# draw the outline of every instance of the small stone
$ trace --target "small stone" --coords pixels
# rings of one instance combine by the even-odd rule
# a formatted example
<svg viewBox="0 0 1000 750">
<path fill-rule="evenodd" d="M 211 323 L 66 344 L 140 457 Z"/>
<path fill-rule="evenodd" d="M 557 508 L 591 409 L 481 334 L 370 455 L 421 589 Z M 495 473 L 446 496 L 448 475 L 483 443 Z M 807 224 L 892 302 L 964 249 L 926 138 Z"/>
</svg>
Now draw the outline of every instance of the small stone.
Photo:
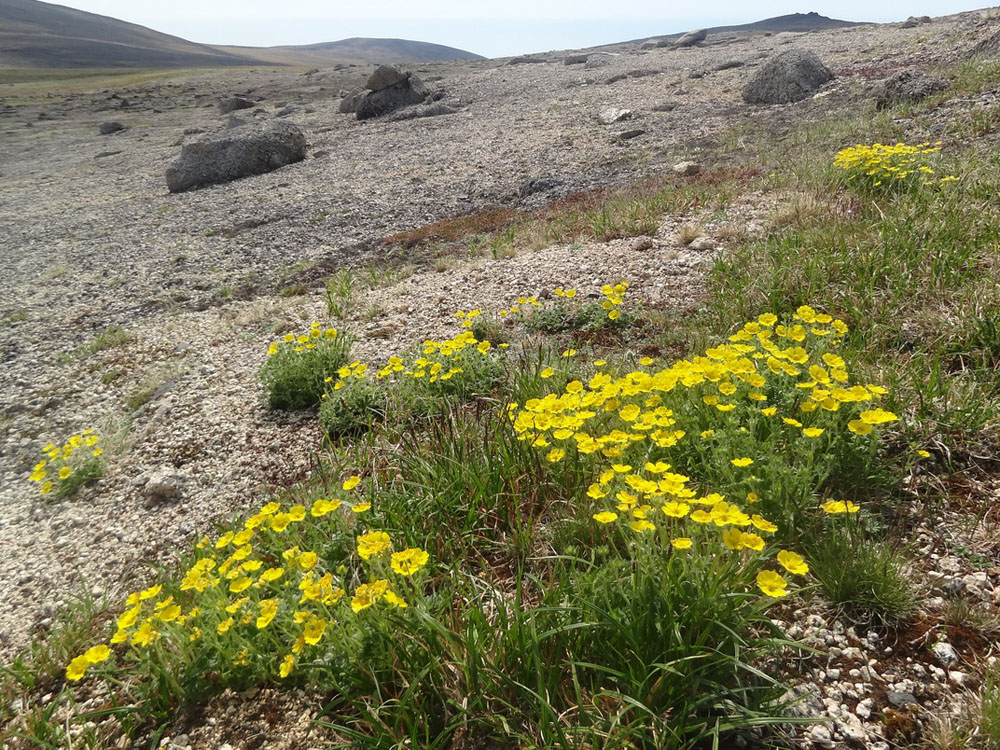
<svg viewBox="0 0 1000 750">
<path fill-rule="evenodd" d="M 944 666 L 949 666 L 958 662 L 960 658 L 959 654 L 952 645 L 945 641 L 939 641 L 932 649 L 934 655 L 938 662 Z"/>
<path fill-rule="evenodd" d="M 142 491 L 149 505 L 155 504 L 176 501 L 182 497 L 184 488 L 184 477 L 168 468 L 162 468 L 151 473 Z"/>
<path fill-rule="evenodd" d="M 628 109 L 620 109 L 611 107 L 601 111 L 598 116 L 598 118 L 601 124 L 608 125 L 631 118 L 634 113 Z"/>
<path fill-rule="evenodd" d="M 911 693 L 893 690 L 888 692 L 887 697 L 889 701 L 893 706 L 900 707 L 910 704 L 917 705 L 918 703 L 916 697 Z"/>
<path fill-rule="evenodd" d="M 825 725 L 816 725 L 810 730 L 808 735 L 813 744 L 818 747 L 828 748 L 832 748 L 834 745 L 831 732 Z"/>
<path fill-rule="evenodd" d="M 672 167 L 672 171 L 676 174 L 682 176 L 691 176 L 696 175 L 701 172 L 701 165 L 693 161 L 683 161 L 676 164 Z"/>
<path fill-rule="evenodd" d="M 855 713 L 862 719 L 868 719 L 872 715 L 872 711 L 874 707 L 874 701 L 871 697 L 866 699 L 859 701 L 855 709 Z"/>
</svg>

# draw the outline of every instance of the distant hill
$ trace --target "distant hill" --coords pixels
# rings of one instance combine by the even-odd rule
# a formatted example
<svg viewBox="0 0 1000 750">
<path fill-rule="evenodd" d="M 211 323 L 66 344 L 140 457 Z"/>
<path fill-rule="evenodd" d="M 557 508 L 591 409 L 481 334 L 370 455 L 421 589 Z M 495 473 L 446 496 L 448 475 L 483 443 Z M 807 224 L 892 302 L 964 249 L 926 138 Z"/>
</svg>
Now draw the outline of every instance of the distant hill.
<svg viewBox="0 0 1000 750">
<path fill-rule="evenodd" d="M 257 60 L 154 31 L 145 27 L 111 18 L 37 0 L 0 0 L 0 67 L 65 68 L 141 68 L 206 67 L 261 64 Z"/>
<path fill-rule="evenodd" d="M 0 0 L 0 68 L 163 68 L 262 65 L 328 65 L 336 63 L 383 63 L 467 59 L 483 59 L 472 53 L 445 46 L 409 40 L 355 38 L 320 44 L 263 48 L 216 46 L 195 43 L 135 24 L 38 0 Z"/>
<path fill-rule="evenodd" d="M 711 27 L 707 29 L 709 35 L 725 32 L 749 32 L 756 31 L 776 33 L 781 32 L 803 32 L 863 25 L 867 23 L 845 21 L 826 17 L 814 12 L 784 15 L 746 24 Z M 675 39 L 682 36 L 683 32 L 666 35 L 659 35 L 633 40 L 627 43 L 639 43 L 655 39 Z"/>
<path fill-rule="evenodd" d="M 391 63 L 486 59 L 481 56 L 461 49 L 435 44 L 400 39 L 356 37 L 337 41 L 310 45 L 290 46 L 280 46 L 263 48 L 220 46 L 220 50 L 237 54 L 251 55 L 255 58 L 278 64 L 303 65 L 326 65 L 337 62 L 371 63 L 376 64 Z"/>
</svg>

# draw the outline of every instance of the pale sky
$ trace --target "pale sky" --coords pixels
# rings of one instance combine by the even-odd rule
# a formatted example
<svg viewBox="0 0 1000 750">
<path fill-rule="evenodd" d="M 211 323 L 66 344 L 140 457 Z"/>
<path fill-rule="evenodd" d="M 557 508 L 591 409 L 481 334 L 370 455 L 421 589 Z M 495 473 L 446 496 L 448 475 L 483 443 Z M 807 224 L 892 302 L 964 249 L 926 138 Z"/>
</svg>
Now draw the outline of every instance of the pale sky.
<svg viewBox="0 0 1000 750">
<path fill-rule="evenodd" d="M 320 43 L 358 36 L 402 38 L 448 45 L 491 57 L 585 47 L 678 32 L 700 27 L 745 23 L 790 13 L 815 11 L 828 17 L 854 21 L 900 21 L 911 15 L 941 16 L 985 6 L 959 0 L 884 0 L 875 4 L 869 0 L 805 0 L 763 0 L 752 4 L 735 0 L 707 0 L 675 6 L 662 0 L 502 0 L 495 2 L 440 0 L 279 0 L 64 0 L 58 4 L 121 19 L 196 42 L 233 45 L 266 46 Z"/>
</svg>

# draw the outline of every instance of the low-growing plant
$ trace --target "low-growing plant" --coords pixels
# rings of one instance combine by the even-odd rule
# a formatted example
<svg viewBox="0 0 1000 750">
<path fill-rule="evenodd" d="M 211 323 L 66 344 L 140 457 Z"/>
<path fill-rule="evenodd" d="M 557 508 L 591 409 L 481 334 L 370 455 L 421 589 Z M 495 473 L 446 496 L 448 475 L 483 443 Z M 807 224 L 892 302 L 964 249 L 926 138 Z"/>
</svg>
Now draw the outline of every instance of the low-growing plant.
<svg viewBox="0 0 1000 750">
<path fill-rule="evenodd" d="M 373 373 L 365 363 L 356 362 L 339 369 L 323 397 L 320 416 L 327 434 L 333 437 L 360 432 L 392 415 L 394 423 L 402 427 L 412 418 L 441 414 L 453 400 L 462 401 L 490 394 L 505 377 L 504 369 L 490 341 L 478 341 L 471 331 L 464 331 L 451 339 L 443 341 L 424 340 L 419 353 L 392 355 L 383 367 Z"/>
<path fill-rule="evenodd" d="M 273 409 L 304 409 L 318 405 L 325 391 L 327 383 L 346 362 L 353 340 L 351 336 L 332 328 L 322 329 L 319 323 L 314 323 L 307 331 L 298 335 L 287 333 L 281 341 L 273 342 L 268 349 L 268 357 L 257 376 L 265 389 L 268 406 Z"/>
<path fill-rule="evenodd" d="M 869 193 L 913 190 L 933 184 L 944 184 L 957 180 L 955 176 L 935 177 L 931 156 L 940 152 L 940 142 L 933 145 L 926 143 L 910 145 L 901 142 L 894 145 L 886 145 L 879 143 L 868 145 L 859 144 L 842 150 L 834 156 L 834 167 L 844 171 L 849 185 L 856 190 Z"/>
<path fill-rule="evenodd" d="M 899 549 L 886 542 L 870 538 L 857 527 L 843 529 L 837 528 L 826 534 L 817 535 L 807 542 L 806 549 L 814 574 L 826 599 L 855 619 L 885 623 L 897 622 L 911 612 L 916 602 L 913 585 L 906 574 L 906 557 Z"/>
<path fill-rule="evenodd" d="M 87 429 L 80 433 L 70 436 L 62 446 L 50 442 L 41 451 L 45 458 L 39 461 L 34 467 L 29 480 L 39 484 L 41 495 L 53 494 L 61 499 L 75 495 L 84 484 L 103 476 L 104 470 L 103 447 L 99 446 L 100 437 L 93 429 Z"/>
</svg>

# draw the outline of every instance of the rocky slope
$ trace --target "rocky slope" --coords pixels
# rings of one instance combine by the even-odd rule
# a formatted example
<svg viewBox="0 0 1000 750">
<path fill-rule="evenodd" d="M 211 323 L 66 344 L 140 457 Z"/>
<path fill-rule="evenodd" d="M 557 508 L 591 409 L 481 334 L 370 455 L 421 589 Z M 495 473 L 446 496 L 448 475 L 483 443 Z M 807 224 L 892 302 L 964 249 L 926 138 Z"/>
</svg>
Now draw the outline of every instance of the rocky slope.
<svg viewBox="0 0 1000 750">
<path fill-rule="evenodd" d="M 537 56 L 535 64 L 510 65 L 505 60 L 437 63 L 415 69 L 457 113 L 414 120 L 361 122 L 339 112 L 339 92 L 362 85 L 370 66 L 302 72 L 241 69 L 165 77 L 124 89 L 44 93 L 29 87 L 0 89 L 0 436 L 0 600 L 0 652 L 7 658 L 50 623 L 59 606 L 87 585 L 93 595 L 114 597 L 141 583 L 150 563 L 169 561 L 216 520 L 252 506 L 305 473 L 321 440 L 317 423 L 307 415 L 274 415 L 263 408 L 254 376 L 273 336 L 329 317 L 321 289 L 290 297 L 277 293 L 287 282 L 310 277 L 307 269 L 414 264 L 417 271 L 403 282 L 362 295 L 341 325 L 358 332 L 357 356 L 377 360 L 423 339 L 453 331 L 455 309 L 502 307 L 519 294 L 538 293 L 558 286 L 590 288 L 615 277 L 633 281 L 636 293 L 664 306 L 683 306 L 699 294 L 699 267 L 712 253 L 685 248 L 674 239 L 680 223 L 700 220 L 724 251 L 726 228 L 755 231 L 777 208 L 772 197 L 750 194 L 723 218 L 706 212 L 666 217 L 652 239 L 554 247 L 512 259 L 470 258 L 463 263 L 427 265 L 425 252 L 398 250 L 388 259 L 381 238 L 444 218 L 504 206 L 529 208 L 580 190 L 667 172 L 681 158 L 696 158 L 710 169 L 740 160 L 740 125 L 749 120 L 777 130 L 812 117 L 869 106 L 871 83 L 903 69 L 946 65 L 1000 26 L 995 14 L 978 10 L 904 29 L 900 25 L 854 27 L 804 34 L 720 34 L 688 49 L 627 47 L 582 65 L 564 65 L 564 55 Z M 168 195 L 163 174 L 186 138 L 227 126 L 215 100 L 234 93 L 257 100 L 257 108 L 234 114 L 245 119 L 283 117 L 303 128 L 310 142 L 309 159 L 273 172 L 193 192 Z M 44 445 L 91 426 L 108 438 L 108 475 L 68 503 L 42 499 L 26 478 Z M 813 50 L 837 76 L 811 100 L 777 107 L 750 107 L 740 100 L 739 89 L 766 57 L 793 46 Z M 879 647 L 864 634 L 829 633 L 837 649 Z M 152 477 L 171 476 L 177 495 L 163 502 L 147 490 Z M 204 724 L 197 747 L 233 741 Z M 610 108 L 632 112 L 629 118 L 604 125 L 598 116 Z M 97 126 L 112 118 L 126 128 L 102 137 Z M 815 738 L 820 747 L 834 746 L 832 734 Z M 104 347 L 114 326 L 125 332 Z M 292 725 L 269 728 L 276 739 Z"/>
</svg>

